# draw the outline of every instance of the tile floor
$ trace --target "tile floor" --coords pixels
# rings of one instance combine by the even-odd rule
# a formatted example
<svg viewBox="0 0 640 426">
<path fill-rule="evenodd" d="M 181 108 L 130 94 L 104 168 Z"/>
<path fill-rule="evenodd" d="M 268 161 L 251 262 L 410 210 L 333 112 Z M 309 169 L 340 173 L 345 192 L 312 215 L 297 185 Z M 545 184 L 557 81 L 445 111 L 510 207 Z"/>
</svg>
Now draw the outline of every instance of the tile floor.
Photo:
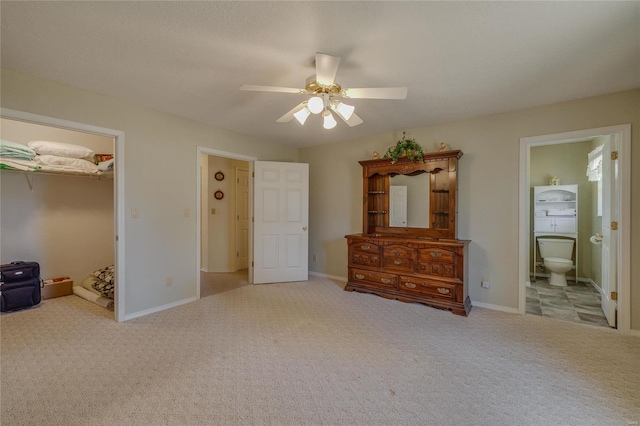
<svg viewBox="0 0 640 426">
<path fill-rule="evenodd" d="M 531 286 L 527 287 L 526 308 L 527 313 L 546 317 L 598 326 L 610 327 L 601 309 L 601 301 L 600 294 L 596 288 L 589 284 L 581 282 L 568 281 L 568 287 L 551 286 L 546 278 L 538 278 L 531 282 Z"/>
</svg>

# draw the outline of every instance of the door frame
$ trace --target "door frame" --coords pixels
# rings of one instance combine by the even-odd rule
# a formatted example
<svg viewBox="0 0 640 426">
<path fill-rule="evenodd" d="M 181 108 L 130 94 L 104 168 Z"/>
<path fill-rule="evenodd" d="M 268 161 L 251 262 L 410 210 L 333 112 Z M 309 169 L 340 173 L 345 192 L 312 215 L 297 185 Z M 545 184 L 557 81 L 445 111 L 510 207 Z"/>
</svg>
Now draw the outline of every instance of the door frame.
<svg viewBox="0 0 640 426">
<path fill-rule="evenodd" d="M 4 108 L 0 108 L 0 117 L 28 123 L 53 127 L 114 138 L 114 234 L 114 254 L 116 277 L 116 284 L 114 288 L 114 320 L 120 322 L 126 321 L 125 312 L 125 305 L 126 301 L 125 294 L 126 279 L 125 268 L 125 228 L 124 223 L 125 215 L 124 190 L 125 166 L 124 150 L 125 133 L 121 131 L 47 116 Z"/>
<path fill-rule="evenodd" d="M 202 207 L 201 184 L 201 170 L 202 166 L 201 155 L 213 156 L 245 161 L 249 163 L 249 176 L 252 176 L 254 169 L 254 162 L 258 160 L 256 157 L 225 151 L 218 150 L 201 146 L 197 146 L 196 159 L 197 163 L 196 172 L 196 199 L 197 203 L 196 210 L 196 278 L 195 283 L 196 289 L 196 300 L 201 298 L 200 292 L 201 282 L 200 278 L 201 268 L 201 224 L 202 216 L 201 211 Z M 249 227 L 249 257 L 248 261 L 250 266 L 252 261 L 253 235 L 253 228 L 251 224 Z M 249 191 L 249 214 L 253 217 L 253 180 L 250 180 Z M 251 284 L 253 277 L 253 269 L 249 266 L 248 271 L 249 276 L 248 280 Z"/>
<path fill-rule="evenodd" d="M 241 167 L 235 166 L 235 177 L 236 181 L 234 190 L 235 192 L 235 197 L 234 214 L 237 218 L 234 222 L 234 241 L 236 253 L 238 253 L 238 230 L 239 226 L 238 224 L 239 220 L 237 216 L 238 216 L 238 197 L 239 177 L 239 171 L 246 171 L 249 178 L 251 176 L 250 172 L 248 168 Z M 238 261 L 238 256 L 236 255 L 234 263 L 234 270 L 237 271 L 245 268 L 239 268 Z M 251 213 L 250 206 L 251 206 L 250 201 L 252 200 L 248 200 L 249 203 L 247 207 L 249 209 L 248 213 Z M 251 181 L 253 180 L 249 179 L 249 190 L 251 187 Z M 248 228 L 248 234 L 251 226 L 249 221 Z M 251 257 L 252 256 L 248 255 L 248 262 Z M 247 269 L 249 269 L 248 264 L 247 265 Z"/>
<path fill-rule="evenodd" d="M 520 138 L 519 191 L 519 251 L 518 312 L 524 315 L 526 308 L 526 284 L 529 280 L 530 217 L 530 151 L 532 147 L 572 142 L 603 135 L 615 135 L 619 142 L 618 148 L 619 196 L 617 201 L 618 215 L 618 239 L 616 247 L 618 255 L 616 268 L 618 279 L 617 285 L 618 297 L 618 331 L 623 334 L 631 334 L 631 321 L 630 308 L 631 304 L 630 271 L 630 255 L 631 243 L 630 238 L 631 212 L 630 208 L 631 198 L 631 124 L 620 125 L 530 137 Z"/>
</svg>

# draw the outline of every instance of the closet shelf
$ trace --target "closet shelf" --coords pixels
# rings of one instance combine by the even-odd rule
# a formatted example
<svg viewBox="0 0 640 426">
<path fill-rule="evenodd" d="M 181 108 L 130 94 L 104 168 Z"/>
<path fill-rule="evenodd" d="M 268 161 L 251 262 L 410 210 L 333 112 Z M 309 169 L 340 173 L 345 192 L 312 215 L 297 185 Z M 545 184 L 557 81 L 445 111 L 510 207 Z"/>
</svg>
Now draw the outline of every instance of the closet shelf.
<svg viewBox="0 0 640 426">
<path fill-rule="evenodd" d="M 63 176 L 84 177 L 101 180 L 108 179 L 113 179 L 113 171 L 89 174 L 87 173 L 66 171 L 62 172 L 50 171 L 28 171 L 20 170 L 4 169 L 0 169 L 0 171 L 10 173 L 19 173 L 24 174 L 28 184 L 30 190 L 33 191 L 33 186 L 34 182 L 33 178 L 38 175 L 56 175 Z"/>
</svg>

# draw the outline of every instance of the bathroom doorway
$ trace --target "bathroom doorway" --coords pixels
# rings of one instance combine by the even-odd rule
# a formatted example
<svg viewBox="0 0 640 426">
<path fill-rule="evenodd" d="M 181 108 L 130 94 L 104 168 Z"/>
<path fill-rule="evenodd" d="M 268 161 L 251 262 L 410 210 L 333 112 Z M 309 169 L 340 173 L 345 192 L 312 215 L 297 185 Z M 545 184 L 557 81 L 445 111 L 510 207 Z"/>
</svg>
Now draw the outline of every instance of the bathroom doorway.
<svg viewBox="0 0 640 426">
<path fill-rule="evenodd" d="M 613 326 L 624 332 L 628 332 L 630 327 L 629 306 L 630 280 L 629 199 L 630 163 L 629 159 L 630 125 L 618 126 L 521 139 L 520 178 L 520 255 L 519 312 L 606 327 Z M 532 187 L 557 184 L 552 178 L 560 179 L 560 185 L 578 185 L 576 208 L 577 225 L 575 235 L 562 236 L 575 239 L 575 248 L 572 256 L 573 270 L 567 273 L 569 286 L 561 287 L 548 283 L 549 269 L 541 269 L 542 263 L 533 224 L 536 207 Z M 602 158 L 602 164 L 612 167 L 612 180 L 588 181 L 587 172 L 591 152 L 602 146 L 613 146 L 618 155 L 616 160 Z M 608 202 L 610 219 L 601 207 Z M 601 234 L 606 234 L 606 243 L 602 245 Z"/>
</svg>

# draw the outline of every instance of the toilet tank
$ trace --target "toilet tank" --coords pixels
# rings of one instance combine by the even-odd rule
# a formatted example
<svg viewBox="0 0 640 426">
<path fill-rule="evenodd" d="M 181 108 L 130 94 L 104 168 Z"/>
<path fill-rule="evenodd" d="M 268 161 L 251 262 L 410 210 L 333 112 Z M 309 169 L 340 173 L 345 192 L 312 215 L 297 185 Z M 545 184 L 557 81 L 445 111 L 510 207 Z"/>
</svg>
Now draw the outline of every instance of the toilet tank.
<svg viewBox="0 0 640 426">
<path fill-rule="evenodd" d="M 559 258 L 572 260 L 574 240 L 570 239 L 546 238 L 538 238 L 538 242 L 540 253 L 542 258 Z"/>
</svg>

